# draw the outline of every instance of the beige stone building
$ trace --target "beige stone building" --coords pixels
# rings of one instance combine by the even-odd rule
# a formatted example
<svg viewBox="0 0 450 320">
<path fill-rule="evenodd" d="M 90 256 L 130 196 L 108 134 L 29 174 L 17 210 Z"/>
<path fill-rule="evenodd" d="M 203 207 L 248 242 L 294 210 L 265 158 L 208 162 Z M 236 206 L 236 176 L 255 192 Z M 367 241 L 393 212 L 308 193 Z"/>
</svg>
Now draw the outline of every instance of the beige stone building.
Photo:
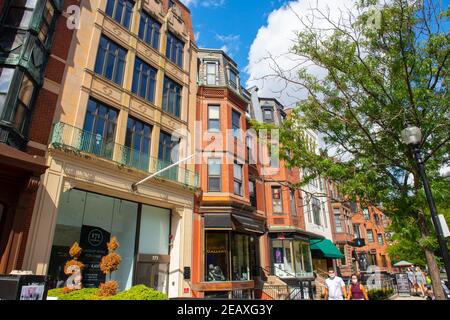
<svg viewBox="0 0 450 320">
<path fill-rule="evenodd" d="M 193 197 L 198 183 L 193 164 L 182 163 L 139 186 L 137 191 L 132 191 L 132 184 L 194 152 L 194 146 L 183 146 L 185 141 L 183 134 L 192 129 L 195 121 L 197 56 L 189 10 L 178 1 L 162 0 L 100 0 L 78 2 L 80 7 L 79 26 L 73 33 L 68 56 L 61 85 L 48 83 L 59 95 L 53 130 L 48 147 L 48 170 L 42 178 L 34 211 L 23 269 L 51 276 L 52 287 L 62 286 L 63 280 L 63 267 L 70 247 L 76 240 L 83 249 L 83 257 L 86 268 L 82 273 L 85 287 L 93 287 L 106 280 L 98 267 L 101 256 L 106 253 L 106 243 L 113 235 L 118 238 L 120 245 L 118 252 L 122 257 L 121 268 L 113 274 L 122 289 L 141 283 L 168 293 L 170 297 L 190 296 L 189 282 L 183 278 L 183 269 L 191 266 Z"/>
</svg>

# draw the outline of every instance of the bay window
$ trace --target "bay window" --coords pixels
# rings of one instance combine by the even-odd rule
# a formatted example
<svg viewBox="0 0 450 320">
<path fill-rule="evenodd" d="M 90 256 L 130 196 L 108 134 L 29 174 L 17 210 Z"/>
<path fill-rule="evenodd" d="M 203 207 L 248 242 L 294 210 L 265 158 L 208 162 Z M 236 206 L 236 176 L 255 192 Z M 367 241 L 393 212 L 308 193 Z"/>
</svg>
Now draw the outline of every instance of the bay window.
<svg viewBox="0 0 450 320">
<path fill-rule="evenodd" d="M 256 245 L 256 239 L 250 235 L 224 231 L 205 231 L 205 281 L 210 282 L 237 281 L 247 281 L 251 280 L 251 273 L 253 262 L 252 256 Z"/>
</svg>

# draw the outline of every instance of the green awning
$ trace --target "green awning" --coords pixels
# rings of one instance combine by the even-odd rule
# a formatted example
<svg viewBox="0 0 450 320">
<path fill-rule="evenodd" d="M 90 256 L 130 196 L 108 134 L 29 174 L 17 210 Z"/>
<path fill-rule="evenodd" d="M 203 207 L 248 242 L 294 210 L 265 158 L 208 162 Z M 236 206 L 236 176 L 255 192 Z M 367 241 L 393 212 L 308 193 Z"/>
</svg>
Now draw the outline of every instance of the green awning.
<svg viewBox="0 0 450 320">
<path fill-rule="evenodd" d="M 311 239 L 310 242 L 310 248 L 312 252 L 312 256 L 315 257 L 323 258 L 340 259 L 344 258 L 344 256 L 340 251 L 330 240 L 326 239 Z"/>
</svg>

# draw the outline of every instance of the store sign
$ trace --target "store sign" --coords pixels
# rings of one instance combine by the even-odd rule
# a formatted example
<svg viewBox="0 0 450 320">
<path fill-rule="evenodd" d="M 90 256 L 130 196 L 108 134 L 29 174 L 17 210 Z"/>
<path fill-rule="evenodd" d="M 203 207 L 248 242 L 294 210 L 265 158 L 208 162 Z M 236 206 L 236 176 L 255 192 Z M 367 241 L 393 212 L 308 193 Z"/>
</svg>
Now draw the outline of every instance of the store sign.
<svg viewBox="0 0 450 320">
<path fill-rule="evenodd" d="M 284 233 L 278 233 L 278 235 L 277 239 L 280 240 L 285 240 L 285 237 Z"/>
<path fill-rule="evenodd" d="M 110 233 L 103 229 L 98 227 L 83 225 L 81 230 L 80 241 L 80 246 L 82 249 L 82 256 L 80 260 L 86 265 L 82 272 L 83 276 L 83 285 L 87 288 L 94 288 L 99 287 L 100 283 L 105 282 L 105 275 L 100 268 L 100 262 L 103 256 L 108 255 L 107 243 L 110 239 Z"/>
<path fill-rule="evenodd" d="M 405 295 L 409 296 L 411 293 L 410 289 L 410 285 L 407 273 L 400 273 L 395 275 L 396 277 L 397 286 L 399 295 Z"/>
</svg>

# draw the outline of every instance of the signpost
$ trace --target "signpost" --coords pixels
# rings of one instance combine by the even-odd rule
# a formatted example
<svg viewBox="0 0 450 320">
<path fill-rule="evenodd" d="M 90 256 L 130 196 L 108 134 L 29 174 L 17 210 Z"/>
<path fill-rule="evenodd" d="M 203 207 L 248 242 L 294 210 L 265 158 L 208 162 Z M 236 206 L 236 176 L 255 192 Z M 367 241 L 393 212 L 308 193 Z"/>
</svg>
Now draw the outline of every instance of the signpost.
<svg viewBox="0 0 450 320">
<path fill-rule="evenodd" d="M 400 296 L 410 296 L 411 294 L 411 290 L 409 281 L 407 273 L 401 273 L 394 275 L 396 276 L 397 288 L 399 297 Z"/>
</svg>

